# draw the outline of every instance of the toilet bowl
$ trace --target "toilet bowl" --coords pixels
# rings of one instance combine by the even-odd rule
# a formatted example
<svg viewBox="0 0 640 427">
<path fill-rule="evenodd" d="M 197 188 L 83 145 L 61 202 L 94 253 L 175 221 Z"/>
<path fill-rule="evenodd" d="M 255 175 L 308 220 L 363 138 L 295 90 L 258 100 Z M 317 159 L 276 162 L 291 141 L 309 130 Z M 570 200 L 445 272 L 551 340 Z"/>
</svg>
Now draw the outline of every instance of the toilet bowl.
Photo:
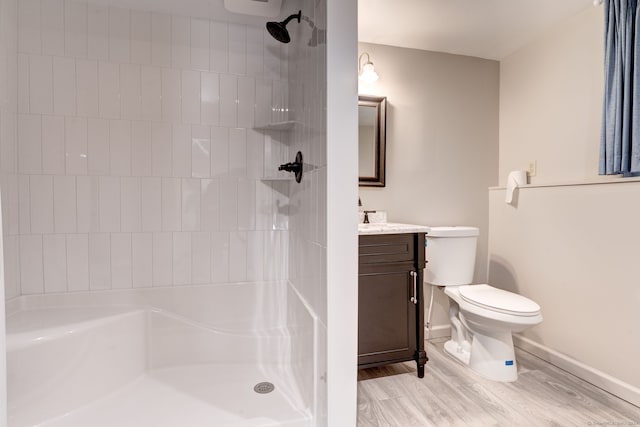
<svg viewBox="0 0 640 427">
<path fill-rule="evenodd" d="M 451 324 L 451 339 L 445 343 L 445 352 L 463 364 L 485 377 L 497 381 L 515 381 L 517 377 L 517 364 L 514 351 L 512 337 L 512 332 L 521 332 L 541 322 L 542 318 L 540 307 L 537 303 L 523 296 L 493 287 L 487 284 L 472 284 L 478 229 L 474 227 L 431 227 L 427 235 L 426 257 L 428 261 L 424 282 L 444 290 L 450 301 L 449 316 Z"/>
</svg>

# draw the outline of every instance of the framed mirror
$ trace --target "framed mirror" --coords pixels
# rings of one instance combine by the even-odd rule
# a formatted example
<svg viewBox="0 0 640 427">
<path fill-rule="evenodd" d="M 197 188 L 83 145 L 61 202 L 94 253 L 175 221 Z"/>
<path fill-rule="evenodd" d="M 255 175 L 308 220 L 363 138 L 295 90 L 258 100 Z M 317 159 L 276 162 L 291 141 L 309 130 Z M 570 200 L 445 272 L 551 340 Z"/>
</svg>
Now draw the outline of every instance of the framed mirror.
<svg viewBox="0 0 640 427">
<path fill-rule="evenodd" d="M 371 96 L 359 95 L 358 108 L 359 130 L 358 134 L 359 160 L 359 186 L 366 186 L 385 187 L 385 164 L 386 142 L 386 97 Z"/>
</svg>

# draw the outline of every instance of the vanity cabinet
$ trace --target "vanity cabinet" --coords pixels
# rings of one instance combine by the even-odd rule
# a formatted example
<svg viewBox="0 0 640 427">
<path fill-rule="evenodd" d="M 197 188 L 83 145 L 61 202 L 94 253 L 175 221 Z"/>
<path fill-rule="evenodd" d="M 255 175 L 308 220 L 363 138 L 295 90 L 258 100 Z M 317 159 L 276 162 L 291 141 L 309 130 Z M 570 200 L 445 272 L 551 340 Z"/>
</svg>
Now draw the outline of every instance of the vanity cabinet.
<svg viewBox="0 0 640 427">
<path fill-rule="evenodd" d="M 412 360 L 416 360 L 419 378 L 424 377 L 424 365 L 428 359 L 424 347 L 424 302 L 422 285 L 425 262 L 425 233 L 403 233 L 359 235 L 358 357 L 358 368 L 365 368 Z"/>
</svg>

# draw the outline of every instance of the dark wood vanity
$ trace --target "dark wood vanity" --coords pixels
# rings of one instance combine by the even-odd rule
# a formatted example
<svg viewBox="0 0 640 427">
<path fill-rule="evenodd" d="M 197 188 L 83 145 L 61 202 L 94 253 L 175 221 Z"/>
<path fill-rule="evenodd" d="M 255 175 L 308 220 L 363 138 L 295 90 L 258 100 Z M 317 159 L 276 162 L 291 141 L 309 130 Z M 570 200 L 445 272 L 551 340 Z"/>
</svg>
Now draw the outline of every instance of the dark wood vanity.
<svg viewBox="0 0 640 427">
<path fill-rule="evenodd" d="M 365 368 L 412 360 L 417 361 L 418 377 L 424 378 L 424 366 L 428 359 L 424 347 L 424 321 L 423 272 L 425 265 L 425 232 L 394 234 L 360 234 L 359 239 L 358 354 L 358 368 Z"/>
</svg>

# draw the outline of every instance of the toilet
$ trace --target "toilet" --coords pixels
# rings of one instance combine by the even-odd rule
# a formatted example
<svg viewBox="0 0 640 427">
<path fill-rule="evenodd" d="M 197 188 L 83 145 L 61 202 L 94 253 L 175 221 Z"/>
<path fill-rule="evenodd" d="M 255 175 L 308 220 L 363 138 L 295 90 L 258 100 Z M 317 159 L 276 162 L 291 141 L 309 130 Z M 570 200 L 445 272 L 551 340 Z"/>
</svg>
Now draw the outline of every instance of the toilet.
<svg viewBox="0 0 640 427">
<path fill-rule="evenodd" d="M 460 362 L 486 378 L 497 381 L 509 382 L 517 380 L 517 365 L 514 352 L 512 337 L 512 332 L 521 332 L 543 321 L 540 306 L 528 298 L 484 284 L 472 284 L 474 270 L 477 240 L 480 230 L 475 227 L 454 226 L 456 227 L 431 227 L 426 236 L 426 258 L 428 262 L 424 277 L 426 283 L 444 290 L 450 300 L 449 317 L 451 324 L 451 339 L 444 344 L 445 352 Z"/>
</svg>

